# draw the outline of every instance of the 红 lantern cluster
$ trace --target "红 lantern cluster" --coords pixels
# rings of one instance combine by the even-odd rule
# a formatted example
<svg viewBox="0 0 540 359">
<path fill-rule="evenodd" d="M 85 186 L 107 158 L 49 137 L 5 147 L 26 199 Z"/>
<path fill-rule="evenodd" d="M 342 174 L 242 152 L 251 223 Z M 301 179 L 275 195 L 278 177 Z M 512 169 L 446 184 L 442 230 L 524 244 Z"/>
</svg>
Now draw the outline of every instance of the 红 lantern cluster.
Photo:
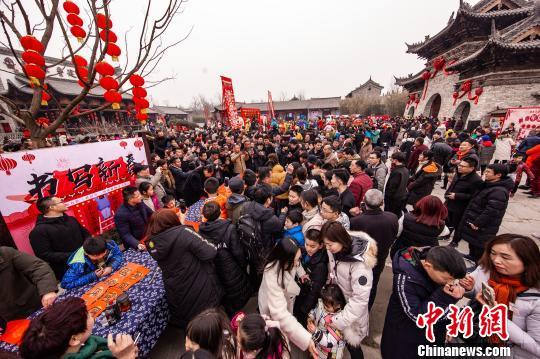
<svg viewBox="0 0 540 359">
<path fill-rule="evenodd" d="M 112 104 L 112 109 L 119 109 L 122 97 L 118 91 L 119 87 L 119 83 L 114 77 L 114 68 L 110 64 L 105 61 L 100 61 L 95 66 L 95 70 L 101 77 L 99 81 L 100 86 L 105 90 L 104 97 L 106 101 Z"/>
<path fill-rule="evenodd" d="M 112 31 L 113 24 L 109 17 L 102 13 L 98 13 L 96 17 L 96 22 L 97 26 L 100 30 L 99 35 L 100 39 L 105 43 L 105 47 L 107 55 L 111 56 L 112 60 L 116 62 L 118 61 L 118 58 L 121 54 L 121 49 L 116 43 L 118 39 L 117 35 Z"/>
<path fill-rule="evenodd" d="M 132 91 L 133 97 L 133 101 L 135 105 L 136 111 L 136 117 L 138 121 L 144 122 L 147 120 L 148 116 L 147 112 L 150 105 L 148 100 L 146 99 L 147 91 L 143 88 L 145 81 L 143 77 L 134 73 L 129 79 L 130 82 L 133 87 Z"/>
<path fill-rule="evenodd" d="M 25 73 L 30 81 L 30 85 L 33 87 L 34 85 L 39 86 L 44 79 L 46 74 L 44 68 L 45 64 L 45 60 L 42 54 L 44 51 L 44 47 L 41 42 L 31 35 L 27 35 L 20 38 L 20 43 L 24 50 L 22 57 L 25 64 L 23 65 Z"/>
<path fill-rule="evenodd" d="M 460 99 L 466 95 L 469 100 L 474 101 L 474 105 L 478 103 L 480 97 L 484 91 L 482 86 L 478 86 L 474 91 L 474 97 L 472 94 L 472 88 L 473 88 L 471 80 L 467 80 L 461 84 L 458 91 L 454 91 L 452 95 L 453 99 L 453 105 L 455 105 L 458 99 Z"/>
<path fill-rule="evenodd" d="M 80 15 L 80 10 L 77 4 L 69 0 L 63 2 L 63 7 L 67 14 L 66 19 L 70 26 L 70 33 L 75 37 L 76 37 L 79 43 L 83 42 L 87 35 L 85 30 L 81 27 L 85 24 L 82 19 L 79 15 Z"/>
<path fill-rule="evenodd" d="M 78 83 L 80 87 L 84 87 L 87 82 L 88 84 L 88 77 L 89 73 L 88 66 L 88 61 L 83 57 L 79 55 L 73 55 L 73 60 L 75 67 L 76 72 L 79 79 Z"/>
</svg>

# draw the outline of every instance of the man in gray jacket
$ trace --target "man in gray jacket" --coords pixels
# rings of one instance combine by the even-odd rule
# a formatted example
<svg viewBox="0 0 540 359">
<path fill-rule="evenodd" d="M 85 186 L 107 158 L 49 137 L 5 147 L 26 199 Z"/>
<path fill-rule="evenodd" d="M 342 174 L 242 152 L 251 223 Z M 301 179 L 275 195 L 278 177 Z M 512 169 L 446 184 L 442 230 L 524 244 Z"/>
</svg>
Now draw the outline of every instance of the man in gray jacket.
<svg viewBox="0 0 540 359">
<path fill-rule="evenodd" d="M 374 151 L 369 155 L 368 160 L 369 165 L 367 173 L 370 173 L 373 179 L 373 188 L 377 189 L 382 192 L 384 192 L 385 183 L 388 171 L 387 167 L 382 161 L 382 157 L 380 152 Z"/>
</svg>

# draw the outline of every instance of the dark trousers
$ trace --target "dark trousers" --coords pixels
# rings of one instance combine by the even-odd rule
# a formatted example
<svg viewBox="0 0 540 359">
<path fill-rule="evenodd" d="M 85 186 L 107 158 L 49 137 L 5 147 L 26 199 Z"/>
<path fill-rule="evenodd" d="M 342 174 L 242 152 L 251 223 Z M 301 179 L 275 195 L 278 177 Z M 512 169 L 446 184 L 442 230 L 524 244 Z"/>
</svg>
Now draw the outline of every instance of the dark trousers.
<svg viewBox="0 0 540 359">
<path fill-rule="evenodd" d="M 377 266 L 373 268 L 373 278 L 368 305 L 368 310 L 372 310 L 371 309 L 374 303 L 376 296 L 378 283 L 383 270 L 384 270 L 385 263 L 383 260 L 382 265 L 377 265 Z"/>
<path fill-rule="evenodd" d="M 403 215 L 403 211 L 405 207 L 406 203 L 406 199 L 393 199 L 385 198 L 385 206 L 384 210 L 390 212 L 394 213 L 399 218 Z"/>
<path fill-rule="evenodd" d="M 350 354 L 351 359 L 363 359 L 364 357 L 363 352 L 360 346 L 356 348 L 351 346 L 347 344 L 347 348 Z"/>
<path fill-rule="evenodd" d="M 482 247 L 480 247 L 474 246 L 469 243 L 469 257 L 477 263 L 478 263 L 484 252 L 484 248 Z"/>
</svg>

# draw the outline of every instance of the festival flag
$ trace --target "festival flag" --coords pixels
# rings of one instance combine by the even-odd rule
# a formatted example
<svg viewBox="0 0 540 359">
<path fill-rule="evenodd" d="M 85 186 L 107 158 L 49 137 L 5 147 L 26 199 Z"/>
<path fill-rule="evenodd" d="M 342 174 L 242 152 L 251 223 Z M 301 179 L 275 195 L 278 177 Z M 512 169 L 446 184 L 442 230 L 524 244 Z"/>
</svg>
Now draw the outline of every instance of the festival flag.
<svg viewBox="0 0 540 359">
<path fill-rule="evenodd" d="M 204 104 L 204 114 L 207 126 L 210 127 L 211 123 L 210 113 L 209 112 L 208 105 L 206 104 Z"/>
<path fill-rule="evenodd" d="M 275 118 L 275 114 L 273 102 L 271 93 L 268 89 L 268 114 L 269 114 L 271 119 L 273 119 Z"/>
<path fill-rule="evenodd" d="M 231 79 L 227 77 L 221 76 L 222 86 L 222 105 L 226 115 L 225 114 L 226 119 L 230 122 L 231 126 L 236 126 L 237 112 L 234 95 L 233 85 Z"/>
</svg>

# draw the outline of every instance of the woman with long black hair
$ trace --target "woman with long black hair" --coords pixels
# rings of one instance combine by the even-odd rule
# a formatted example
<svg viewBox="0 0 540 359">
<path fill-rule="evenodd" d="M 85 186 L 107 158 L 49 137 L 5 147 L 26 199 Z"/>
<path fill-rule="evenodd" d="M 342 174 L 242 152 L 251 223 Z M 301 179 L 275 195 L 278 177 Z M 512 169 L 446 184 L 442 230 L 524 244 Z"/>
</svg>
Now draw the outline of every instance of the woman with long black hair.
<svg viewBox="0 0 540 359">
<path fill-rule="evenodd" d="M 259 312 L 264 315 L 268 315 L 273 320 L 278 321 L 282 332 L 288 339 L 303 351 L 309 350 L 316 358 L 316 349 L 310 333 L 297 321 L 293 314 L 294 301 L 296 297 L 300 292 L 300 288 L 295 280 L 300 262 L 301 252 L 295 241 L 290 238 L 282 238 L 274 247 L 270 253 L 263 272 L 263 277 L 258 296 Z"/>
</svg>

